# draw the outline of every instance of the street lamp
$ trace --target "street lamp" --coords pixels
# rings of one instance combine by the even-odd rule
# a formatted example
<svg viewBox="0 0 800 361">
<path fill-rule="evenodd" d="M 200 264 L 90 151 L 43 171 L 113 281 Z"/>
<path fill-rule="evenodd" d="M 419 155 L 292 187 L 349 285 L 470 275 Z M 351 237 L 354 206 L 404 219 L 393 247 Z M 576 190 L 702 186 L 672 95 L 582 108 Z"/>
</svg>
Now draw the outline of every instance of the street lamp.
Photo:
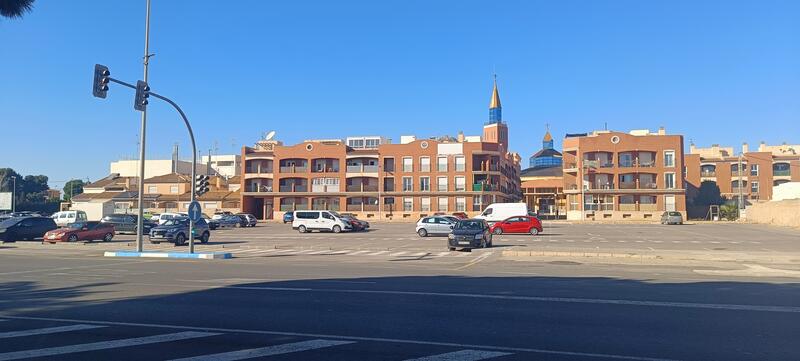
<svg viewBox="0 0 800 361">
<path fill-rule="evenodd" d="M 12 187 L 12 213 L 15 212 L 16 202 L 16 176 L 11 176 L 13 184 Z"/>
</svg>

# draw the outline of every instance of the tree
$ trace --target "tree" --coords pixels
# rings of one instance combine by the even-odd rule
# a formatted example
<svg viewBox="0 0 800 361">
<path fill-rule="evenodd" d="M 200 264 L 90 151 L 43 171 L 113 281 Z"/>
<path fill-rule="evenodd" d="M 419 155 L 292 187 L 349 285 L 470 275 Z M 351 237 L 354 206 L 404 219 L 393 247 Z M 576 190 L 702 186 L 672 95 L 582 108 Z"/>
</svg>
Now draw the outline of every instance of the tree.
<svg viewBox="0 0 800 361">
<path fill-rule="evenodd" d="M 707 207 L 711 205 L 719 205 L 724 204 L 726 200 L 721 194 L 719 187 L 716 182 L 710 181 L 703 181 L 700 186 L 697 195 L 694 199 L 692 203 L 696 206 L 700 206 Z"/>
<path fill-rule="evenodd" d="M 30 12 L 33 8 L 33 4 L 35 0 L 0 0 L 0 16 L 12 19 L 17 18 L 21 18 L 26 13 Z"/>
<path fill-rule="evenodd" d="M 64 201 L 70 202 L 73 196 L 83 193 L 83 188 L 85 184 L 83 180 L 79 179 L 73 179 L 65 183 L 63 190 L 64 197 Z"/>
</svg>

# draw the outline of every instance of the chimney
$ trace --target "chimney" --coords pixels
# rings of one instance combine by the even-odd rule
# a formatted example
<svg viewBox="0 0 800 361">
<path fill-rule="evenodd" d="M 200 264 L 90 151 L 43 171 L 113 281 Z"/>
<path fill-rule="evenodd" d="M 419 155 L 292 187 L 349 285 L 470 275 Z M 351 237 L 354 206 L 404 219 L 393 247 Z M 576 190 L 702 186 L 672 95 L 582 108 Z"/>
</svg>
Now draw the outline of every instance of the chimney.
<svg viewBox="0 0 800 361">
<path fill-rule="evenodd" d="M 659 126 L 658 133 L 656 134 L 661 135 L 666 135 L 665 127 L 664 126 L 661 126 L 660 128 Z"/>
<path fill-rule="evenodd" d="M 125 177 L 125 181 L 124 183 L 126 191 L 130 190 L 131 186 L 130 177 Z"/>
<path fill-rule="evenodd" d="M 742 147 L 742 153 L 748 153 L 749 151 L 749 147 L 747 142 L 743 142 Z"/>
<path fill-rule="evenodd" d="M 459 143 L 463 143 L 465 139 L 465 137 L 463 131 L 459 131 L 457 135 L 457 140 Z"/>
<path fill-rule="evenodd" d="M 759 145 L 758 151 L 761 152 L 767 151 L 766 150 L 766 145 L 765 141 L 762 140 Z"/>
<path fill-rule="evenodd" d="M 695 154 L 696 152 L 696 147 L 694 143 L 692 143 L 694 142 L 690 143 L 690 152 L 688 153 L 692 154 Z"/>
<path fill-rule="evenodd" d="M 175 143 L 173 147 L 172 162 L 172 173 L 178 173 L 178 143 Z"/>
<path fill-rule="evenodd" d="M 221 177 L 218 176 L 214 178 L 216 179 L 215 185 L 218 191 L 221 187 Z"/>
</svg>

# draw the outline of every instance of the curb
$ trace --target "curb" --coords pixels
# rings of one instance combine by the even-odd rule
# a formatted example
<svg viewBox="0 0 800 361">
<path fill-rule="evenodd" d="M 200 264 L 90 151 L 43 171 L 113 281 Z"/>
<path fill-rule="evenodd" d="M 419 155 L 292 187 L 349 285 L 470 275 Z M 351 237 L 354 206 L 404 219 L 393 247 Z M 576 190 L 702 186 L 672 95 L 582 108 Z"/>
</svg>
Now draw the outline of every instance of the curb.
<svg viewBox="0 0 800 361">
<path fill-rule="evenodd" d="M 202 252 L 196 253 L 174 252 L 168 252 L 146 251 L 142 252 L 130 251 L 108 251 L 104 253 L 104 257 L 118 257 L 141 258 L 162 258 L 185 259 L 232 259 L 232 254 L 228 252 Z"/>
<path fill-rule="evenodd" d="M 507 250 L 502 252 L 502 256 L 507 257 L 537 257 L 535 256 L 544 257 L 594 257 L 617 258 L 640 259 L 662 259 L 663 257 L 655 255 L 648 255 L 632 253 L 589 252 L 550 251 L 521 251 Z"/>
</svg>

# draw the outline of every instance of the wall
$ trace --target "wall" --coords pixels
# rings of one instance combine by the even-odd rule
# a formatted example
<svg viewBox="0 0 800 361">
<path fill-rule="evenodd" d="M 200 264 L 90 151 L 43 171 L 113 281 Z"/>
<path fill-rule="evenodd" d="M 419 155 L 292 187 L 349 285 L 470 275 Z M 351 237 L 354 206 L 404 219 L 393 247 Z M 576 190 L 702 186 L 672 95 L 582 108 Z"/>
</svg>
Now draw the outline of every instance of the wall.
<svg viewBox="0 0 800 361">
<path fill-rule="evenodd" d="M 800 182 L 789 182 L 773 187 L 772 191 L 773 193 L 773 200 L 778 201 L 783 200 L 796 199 L 800 199 Z M 797 216 L 800 217 L 800 215 Z"/>
<path fill-rule="evenodd" d="M 110 163 L 110 173 L 117 173 L 123 177 L 138 177 L 139 165 L 139 160 L 122 160 Z M 145 178 L 149 178 L 168 174 L 172 173 L 172 160 L 147 160 L 145 163 Z M 187 174 L 191 173 L 191 161 L 178 161 L 178 173 Z M 198 160 L 197 169 L 197 174 L 206 174 L 206 166 Z"/>
<path fill-rule="evenodd" d="M 745 219 L 749 222 L 781 226 L 800 227 L 800 199 L 787 200 L 757 203 L 747 207 Z"/>
</svg>

